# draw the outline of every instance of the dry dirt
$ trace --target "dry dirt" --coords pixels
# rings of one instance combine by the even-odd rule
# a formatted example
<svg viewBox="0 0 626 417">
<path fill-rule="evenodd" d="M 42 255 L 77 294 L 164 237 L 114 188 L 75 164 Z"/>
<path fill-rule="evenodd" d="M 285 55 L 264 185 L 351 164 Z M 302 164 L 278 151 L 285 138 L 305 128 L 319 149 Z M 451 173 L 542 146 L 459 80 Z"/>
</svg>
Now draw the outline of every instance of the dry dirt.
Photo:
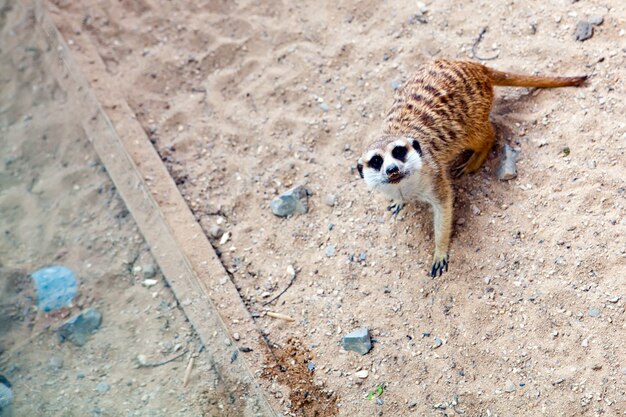
<svg viewBox="0 0 626 417">
<path fill-rule="evenodd" d="M 183 379 L 189 356 L 199 350 L 201 343 L 159 270 L 142 236 L 83 130 L 79 107 L 87 105 L 73 101 L 49 65 L 59 59 L 40 30 L 35 30 L 33 16 L 15 3 L 0 1 L 0 159 L 0 373 L 11 383 L 14 397 L 13 416 L 53 417 L 94 416 L 200 416 L 235 415 L 206 351 L 198 355 L 187 387 L 183 387 Z M 37 296 L 29 274 L 48 265 L 64 265 L 74 272 L 78 281 L 77 295 L 69 306 L 47 313 L 37 309 Z M 60 341 L 56 331 L 70 316 L 93 306 L 103 314 L 102 324 L 83 347 Z M 138 355 L 143 355 L 146 363 L 159 366 L 139 366 Z M 156 280 L 149 288 L 142 284 L 146 277 Z"/>
<path fill-rule="evenodd" d="M 261 316 L 256 322 L 270 341 L 282 345 L 295 336 L 316 356 L 315 380 L 337 394 L 339 415 L 501 415 L 530 416 L 619 415 L 626 412 L 625 304 L 626 300 L 625 145 L 626 10 L 619 1 L 498 2 L 445 0 L 426 4 L 393 2 L 176 1 L 50 0 L 48 6 L 75 55 L 83 53 L 82 43 L 94 42 L 107 70 L 151 139 L 205 231 L 219 223 L 230 235 L 228 242 L 212 241 L 251 312 L 263 312 L 263 302 L 283 289 L 290 280 L 285 268 L 292 264 L 299 273 L 294 285 L 270 308 L 297 319 L 292 323 Z M 389 217 L 383 197 L 369 193 L 353 168 L 362 146 L 379 129 L 393 93 L 391 84 L 405 80 L 419 65 L 434 58 L 469 58 L 473 42 L 484 27 L 489 27 L 476 52 L 497 69 L 531 73 L 592 76 L 585 88 L 542 91 L 498 89 L 492 120 L 502 128 L 497 147 L 481 172 L 458 182 L 450 271 L 436 280 L 427 276 L 433 245 L 429 208 L 410 205 L 396 220 Z M 312 191 L 309 213 L 286 220 L 274 217 L 267 206 L 274 196 L 300 182 Z M 340 336 L 359 326 L 369 326 L 377 343 L 365 357 L 340 349 Z M 494 179 L 498 150 L 505 142 L 520 150 L 517 178 L 506 183 Z M 574 40 L 575 25 L 593 14 L 605 18 L 585 43 Z M 273 390 L 275 407 L 287 415 L 303 415 L 279 390 Z M 378 402 L 364 397 L 383 382 L 386 388 Z M 92 82 L 98 82 L 98 65 L 82 68 Z M 362 381 L 353 374 L 367 368 L 370 376 Z M 329 193 L 337 197 L 336 206 L 325 205 Z M 335 245 L 334 255 L 325 256 L 328 245 Z M 444 344 L 435 349 L 435 336 Z"/>
</svg>

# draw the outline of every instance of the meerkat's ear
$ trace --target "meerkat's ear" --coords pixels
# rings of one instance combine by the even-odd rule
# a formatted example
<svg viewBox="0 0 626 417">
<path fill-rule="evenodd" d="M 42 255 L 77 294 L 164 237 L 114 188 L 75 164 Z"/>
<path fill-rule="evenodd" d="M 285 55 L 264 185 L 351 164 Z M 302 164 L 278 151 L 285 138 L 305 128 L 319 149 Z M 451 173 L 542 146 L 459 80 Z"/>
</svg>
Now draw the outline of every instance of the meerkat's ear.
<svg viewBox="0 0 626 417">
<path fill-rule="evenodd" d="M 359 174 L 361 178 L 365 178 L 363 176 L 363 166 L 362 161 L 360 158 L 359 161 L 357 163 L 357 169 Z"/>
<path fill-rule="evenodd" d="M 418 141 L 417 140 L 413 140 L 412 142 L 412 146 L 416 152 L 420 155 L 422 155 L 422 153 L 420 145 Z"/>
</svg>

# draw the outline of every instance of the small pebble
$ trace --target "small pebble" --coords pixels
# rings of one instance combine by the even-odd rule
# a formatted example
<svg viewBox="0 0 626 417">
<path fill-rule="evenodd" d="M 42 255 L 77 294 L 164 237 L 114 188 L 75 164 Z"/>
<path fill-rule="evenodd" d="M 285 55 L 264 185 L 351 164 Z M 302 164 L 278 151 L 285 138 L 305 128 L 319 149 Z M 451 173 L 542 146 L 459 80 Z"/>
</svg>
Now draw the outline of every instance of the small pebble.
<svg viewBox="0 0 626 417">
<path fill-rule="evenodd" d="M 511 393 L 516 391 L 516 387 L 514 383 L 510 380 L 508 380 L 505 382 L 505 386 L 504 391 L 510 393 Z"/>
<path fill-rule="evenodd" d="M 309 192 L 304 186 L 300 185 L 292 188 L 286 191 L 272 200 L 270 207 L 274 215 L 281 217 L 287 217 L 297 213 L 304 214 L 308 212 L 308 200 Z"/>
<path fill-rule="evenodd" d="M 58 370 L 62 368 L 64 364 L 64 360 L 62 358 L 58 357 L 51 357 L 49 363 L 49 368 L 53 370 Z"/>
<path fill-rule="evenodd" d="M 593 15 L 595 16 L 591 16 L 588 21 L 591 25 L 598 26 L 602 25 L 604 21 L 604 17 L 599 15 Z"/>
<path fill-rule="evenodd" d="M 588 347 L 589 342 L 587 338 L 586 338 L 582 341 L 581 346 L 586 348 L 587 347 Z"/>
<path fill-rule="evenodd" d="M 213 238 L 217 239 L 221 238 L 224 233 L 224 229 L 218 225 L 214 224 L 210 226 L 209 231 L 209 235 Z"/>
<path fill-rule="evenodd" d="M 519 152 L 510 147 L 507 143 L 505 145 L 501 153 L 500 165 L 497 170 L 497 178 L 502 181 L 514 179 L 517 175 L 516 166 L 516 162 Z"/>
<path fill-rule="evenodd" d="M 148 279 L 152 278 L 156 275 L 157 271 L 157 268 L 152 264 L 147 264 L 143 266 L 143 274 L 144 278 Z"/>
<path fill-rule="evenodd" d="M 103 394 L 107 392 L 110 388 L 108 384 L 104 382 L 100 382 L 96 387 L 96 389 L 99 393 Z"/>
<path fill-rule="evenodd" d="M 363 379 L 367 378 L 369 374 L 368 370 L 361 370 L 355 373 L 355 375 L 359 378 Z"/>
<path fill-rule="evenodd" d="M 439 337 L 435 337 L 434 342 L 434 346 L 433 346 L 435 349 L 438 348 L 443 345 L 443 341 Z"/>
<path fill-rule="evenodd" d="M 144 279 L 142 283 L 145 287 L 149 288 L 157 284 L 158 282 L 158 280 L 154 279 Z"/>
<path fill-rule="evenodd" d="M 476 205 L 471 205 L 471 210 L 474 215 L 480 215 L 481 211 Z"/>
<path fill-rule="evenodd" d="M 337 196 L 334 194 L 328 194 L 325 199 L 325 204 L 331 207 L 334 207 L 337 203 Z"/>
<path fill-rule="evenodd" d="M 582 42 L 589 39 L 593 36 L 593 26 L 589 22 L 583 21 L 579 21 L 576 26 L 575 33 L 575 37 L 576 41 Z"/>
<path fill-rule="evenodd" d="M 239 333 L 233 333 L 233 338 L 235 341 L 239 341 L 240 340 L 240 336 Z"/>
<path fill-rule="evenodd" d="M 99 328 L 102 322 L 102 314 L 95 308 L 91 307 L 83 311 L 66 321 L 58 330 L 59 339 L 63 342 L 67 339 L 78 346 L 82 346 L 87 342 L 88 336 Z"/>
<path fill-rule="evenodd" d="M 595 308 L 590 308 L 588 312 L 589 316 L 594 317 L 599 317 L 600 315 L 601 314 L 599 309 Z"/>
<path fill-rule="evenodd" d="M 330 244 L 332 245 L 328 245 L 325 250 L 325 256 L 330 257 L 334 256 L 336 249 L 336 245 Z"/>
<path fill-rule="evenodd" d="M 360 328 L 346 335 L 342 339 L 342 346 L 345 350 L 349 350 L 354 351 L 363 355 L 369 352 L 372 346 L 368 328 Z"/>
<path fill-rule="evenodd" d="M 401 83 L 395 80 L 392 80 L 390 83 L 391 87 L 393 90 L 397 90 L 401 87 Z"/>
<path fill-rule="evenodd" d="M 326 102 L 321 102 L 319 105 L 319 106 L 324 112 L 328 112 L 330 108 Z"/>
</svg>

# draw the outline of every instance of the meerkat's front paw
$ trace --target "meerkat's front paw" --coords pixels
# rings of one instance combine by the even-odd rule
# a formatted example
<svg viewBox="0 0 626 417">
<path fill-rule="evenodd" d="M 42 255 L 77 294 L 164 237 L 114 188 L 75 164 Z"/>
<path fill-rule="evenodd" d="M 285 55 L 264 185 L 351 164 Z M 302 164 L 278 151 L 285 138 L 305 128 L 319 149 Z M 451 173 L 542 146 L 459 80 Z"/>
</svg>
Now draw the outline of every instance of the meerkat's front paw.
<svg viewBox="0 0 626 417">
<path fill-rule="evenodd" d="M 387 208 L 388 211 L 392 211 L 393 216 L 397 216 L 402 209 L 403 209 L 405 205 L 404 203 L 395 202 L 390 205 Z"/>
<path fill-rule="evenodd" d="M 439 256 L 436 252 L 433 262 L 431 272 L 431 277 L 437 277 L 437 275 L 441 276 L 445 269 L 446 273 L 448 270 L 449 258 L 447 252 Z"/>
</svg>

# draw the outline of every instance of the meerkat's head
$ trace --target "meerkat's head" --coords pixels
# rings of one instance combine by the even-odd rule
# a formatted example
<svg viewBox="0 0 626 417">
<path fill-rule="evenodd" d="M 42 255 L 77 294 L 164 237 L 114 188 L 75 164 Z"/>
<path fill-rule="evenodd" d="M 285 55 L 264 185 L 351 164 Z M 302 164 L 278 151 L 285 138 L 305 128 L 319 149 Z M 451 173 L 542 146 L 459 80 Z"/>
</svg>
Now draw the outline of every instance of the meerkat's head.
<svg viewBox="0 0 626 417">
<path fill-rule="evenodd" d="M 418 140 L 405 136 L 384 135 L 371 144 L 359 160 L 357 164 L 357 168 L 360 176 L 364 179 L 370 188 L 375 188 L 389 184 L 399 184 L 403 179 L 412 175 L 420 170 L 423 166 L 422 153 Z"/>
</svg>

